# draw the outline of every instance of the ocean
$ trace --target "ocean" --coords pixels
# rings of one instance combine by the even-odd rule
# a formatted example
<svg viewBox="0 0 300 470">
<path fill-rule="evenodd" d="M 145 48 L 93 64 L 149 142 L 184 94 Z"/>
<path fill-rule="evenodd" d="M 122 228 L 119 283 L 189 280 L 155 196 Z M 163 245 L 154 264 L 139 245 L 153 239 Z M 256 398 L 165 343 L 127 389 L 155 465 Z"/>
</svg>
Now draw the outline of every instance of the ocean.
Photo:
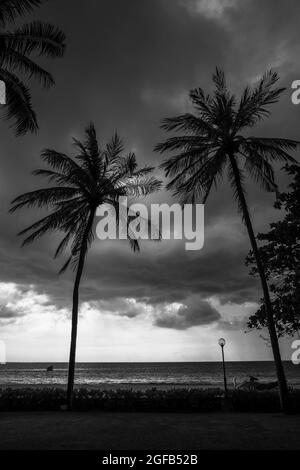
<svg viewBox="0 0 300 470">
<path fill-rule="evenodd" d="M 173 362 L 171 363 L 77 363 L 75 382 L 77 386 L 104 386 L 121 387 L 125 385 L 153 387 L 157 386 L 208 387 L 221 387 L 223 383 L 223 375 L 222 362 Z M 64 386 L 67 382 L 67 363 L 55 363 L 53 372 L 46 372 L 48 364 L 44 363 L 9 363 L 0 367 L 0 387 L 19 386 Z M 265 382 L 277 380 L 273 362 L 227 362 L 226 371 L 228 386 L 232 385 L 234 378 L 238 384 L 247 379 L 250 375 L 257 377 L 260 381 Z M 294 365 L 290 362 L 285 362 L 285 368 L 288 381 L 292 387 L 300 388 L 300 365 Z"/>
</svg>

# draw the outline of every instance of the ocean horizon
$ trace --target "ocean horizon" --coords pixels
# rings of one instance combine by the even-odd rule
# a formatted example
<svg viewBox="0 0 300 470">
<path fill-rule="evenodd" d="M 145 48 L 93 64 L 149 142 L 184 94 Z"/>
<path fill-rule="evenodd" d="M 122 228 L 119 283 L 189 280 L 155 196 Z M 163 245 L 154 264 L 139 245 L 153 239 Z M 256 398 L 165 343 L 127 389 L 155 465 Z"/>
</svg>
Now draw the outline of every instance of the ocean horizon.
<svg viewBox="0 0 300 470">
<path fill-rule="evenodd" d="M 77 362 L 76 369 L 75 382 L 76 386 L 120 386 L 124 385 L 143 386 L 176 386 L 223 387 L 223 371 L 221 362 L 203 362 L 81 362 Z M 51 363 L 45 362 L 10 362 L 0 366 L 0 387 L 25 386 L 64 386 L 67 382 L 68 363 L 64 362 Z M 262 382 L 276 381 L 275 364 L 271 361 L 231 361 L 226 363 L 226 373 L 229 386 L 231 386 L 234 380 L 239 384 L 251 376 L 255 376 Z M 300 388 L 300 368 L 285 360 L 284 365 L 289 385 L 296 388 Z M 53 372 L 47 372 L 47 367 L 53 364 Z"/>
</svg>

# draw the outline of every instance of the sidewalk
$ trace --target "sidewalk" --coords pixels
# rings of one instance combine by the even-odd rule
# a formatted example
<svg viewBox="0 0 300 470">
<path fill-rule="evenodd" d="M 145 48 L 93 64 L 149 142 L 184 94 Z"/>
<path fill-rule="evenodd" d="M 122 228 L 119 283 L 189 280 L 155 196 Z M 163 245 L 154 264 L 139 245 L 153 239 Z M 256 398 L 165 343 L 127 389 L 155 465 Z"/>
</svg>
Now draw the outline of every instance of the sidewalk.
<svg viewBox="0 0 300 470">
<path fill-rule="evenodd" d="M 179 450 L 228 449 L 300 449 L 300 416 L 285 416 L 280 414 L 226 413 L 189 414 L 183 413 L 118 413 L 84 412 L 80 413 L 56 412 L 16 412 L 8 413 L 0 413 L 0 449 L 42 449 L 57 450 L 61 449 L 102 450 L 134 449 L 149 450 L 154 449 L 158 450 L 173 449 Z"/>
</svg>

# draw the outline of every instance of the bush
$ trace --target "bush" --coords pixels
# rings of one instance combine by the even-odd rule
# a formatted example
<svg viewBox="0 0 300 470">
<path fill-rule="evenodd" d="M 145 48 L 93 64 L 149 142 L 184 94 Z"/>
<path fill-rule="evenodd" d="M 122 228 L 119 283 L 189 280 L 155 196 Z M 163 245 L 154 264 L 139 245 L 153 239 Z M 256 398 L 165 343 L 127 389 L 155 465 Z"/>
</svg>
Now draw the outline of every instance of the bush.
<svg viewBox="0 0 300 470">
<path fill-rule="evenodd" d="M 231 392 L 226 404 L 223 399 L 223 391 L 216 389 L 170 389 L 166 390 L 153 388 L 146 390 L 121 389 L 115 390 L 102 390 L 74 389 L 74 410 L 80 411 L 97 410 L 106 411 L 183 412 L 207 412 L 220 411 L 230 403 L 232 411 L 245 412 L 280 412 L 280 405 L 277 391 L 267 391 L 261 392 L 236 390 Z M 43 388 L 37 389 L 23 388 L 21 389 L 0 389 L 0 411 L 46 411 L 61 410 L 66 403 L 66 391 L 58 388 Z M 294 411 L 300 412 L 300 389 L 290 393 Z"/>
<path fill-rule="evenodd" d="M 75 410 L 83 411 L 88 410 L 121 411 L 164 411 L 168 412 L 173 411 L 194 411 L 198 412 L 213 411 L 217 411 L 221 409 L 221 403 L 218 397 L 218 392 L 210 390 L 188 389 L 176 389 L 162 390 L 153 388 L 144 391 L 140 390 L 125 389 L 113 390 L 99 390 L 75 389 L 73 405 Z M 22 389 L 10 389 L 0 390 L 0 411 L 26 411 L 59 410 L 66 402 L 66 392 L 62 389 L 53 388 L 47 389 L 35 389 L 26 388 Z"/>
</svg>

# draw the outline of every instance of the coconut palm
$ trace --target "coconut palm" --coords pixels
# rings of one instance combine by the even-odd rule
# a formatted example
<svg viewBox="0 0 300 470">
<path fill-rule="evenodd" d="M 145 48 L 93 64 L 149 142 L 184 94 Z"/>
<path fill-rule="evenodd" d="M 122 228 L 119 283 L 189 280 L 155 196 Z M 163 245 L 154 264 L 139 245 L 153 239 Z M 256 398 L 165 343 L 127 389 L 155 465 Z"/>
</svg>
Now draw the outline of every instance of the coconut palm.
<svg viewBox="0 0 300 470">
<path fill-rule="evenodd" d="M 49 72 L 36 63 L 32 55 L 54 58 L 62 57 L 65 50 L 65 35 L 60 29 L 50 24 L 39 21 L 35 21 L 17 28 L 12 31 L 6 29 L 8 23 L 14 23 L 22 15 L 31 11 L 42 3 L 42 0 L 0 0 L 0 80 L 6 84 L 6 106 L 2 107 L 4 111 L 4 118 L 11 120 L 17 135 L 23 135 L 29 131 L 34 133 L 38 128 L 37 118 L 32 106 L 30 89 L 24 83 L 19 75 L 37 80 L 43 87 L 48 88 L 54 84 L 54 79 Z"/>
<path fill-rule="evenodd" d="M 48 232 L 62 231 L 64 235 L 56 250 L 55 257 L 59 256 L 67 247 L 71 246 L 71 253 L 60 272 L 64 272 L 70 264 L 76 271 L 73 293 L 72 308 L 72 325 L 68 380 L 67 402 L 70 410 L 72 406 L 74 380 L 76 345 L 79 301 L 79 288 L 84 266 L 86 255 L 94 237 L 93 224 L 97 208 L 104 204 L 111 204 L 119 214 L 119 197 L 123 196 L 134 197 L 146 196 L 160 188 L 160 182 L 151 175 L 153 168 L 149 167 L 138 169 L 135 154 L 123 155 L 124 149 L 123 143 L 116 133 L 107 145 L 102 148 L 98 145 L 96 133 L 93 123 L 85 130 L 85 142 L 73 139 L 76 151 L 74 158 L 51 149 L 44 150 L 41 155 L 42 160 L 48 164 L 50 169 L 35 170 L 33 174 L 47 177 L 55 186 L 37 190 L 19 196 L 12 203 L 11 213 L 23 207 L 44 207 L 54 209 L 50 214 L 23 230 L 20 234 L 26 236 L 22 245 L 30 243 Z M 139 249 L 138 242 L 129 232 L 128 237 L 134 251 Z"/>
<path fill-rule="evenodd" d="M 272 163 L 277 161 L 282 162 L 295 162 L 294 158 L 288 153 L 297 148 L 298 142 L 289 139 L 253 137 L 244 133 L 269 115 L 268 106 L 277 102 L 283 90 L 276 85 L 278 78 L 277 73 L 268 71 L 255 86 L 246 88 L 239 100 L 228 90 L 223 72 L 217 69 L 213 76 L 214 95 L 205 94 L 201 88 L 190 91 L 190 98 L 196 112 L 181 115 L 163 120 L 162 127 L 166 132 L 175 131 L 179 133 L 156 146 L 156 150 L 162 153 L 167 152 L 176 153 L 162 164 L 167 177 L 171 178 L 167 187 L 183 202 L 194 202 L 200 199 L 205 203 L 213 186 L 217 186 L 225 171 L 231 185 L 248 232 L 260 277 L 264 298 L 269 330 L 279 384 L 282 409 L 287 409 L 288 399 L 288 389 L 280 353 L 264 267 L 259 254 L 246 199 L 245 180 L 249 178 L 260 184 L 266 191 L 277 191 Z"/>
</svg>

